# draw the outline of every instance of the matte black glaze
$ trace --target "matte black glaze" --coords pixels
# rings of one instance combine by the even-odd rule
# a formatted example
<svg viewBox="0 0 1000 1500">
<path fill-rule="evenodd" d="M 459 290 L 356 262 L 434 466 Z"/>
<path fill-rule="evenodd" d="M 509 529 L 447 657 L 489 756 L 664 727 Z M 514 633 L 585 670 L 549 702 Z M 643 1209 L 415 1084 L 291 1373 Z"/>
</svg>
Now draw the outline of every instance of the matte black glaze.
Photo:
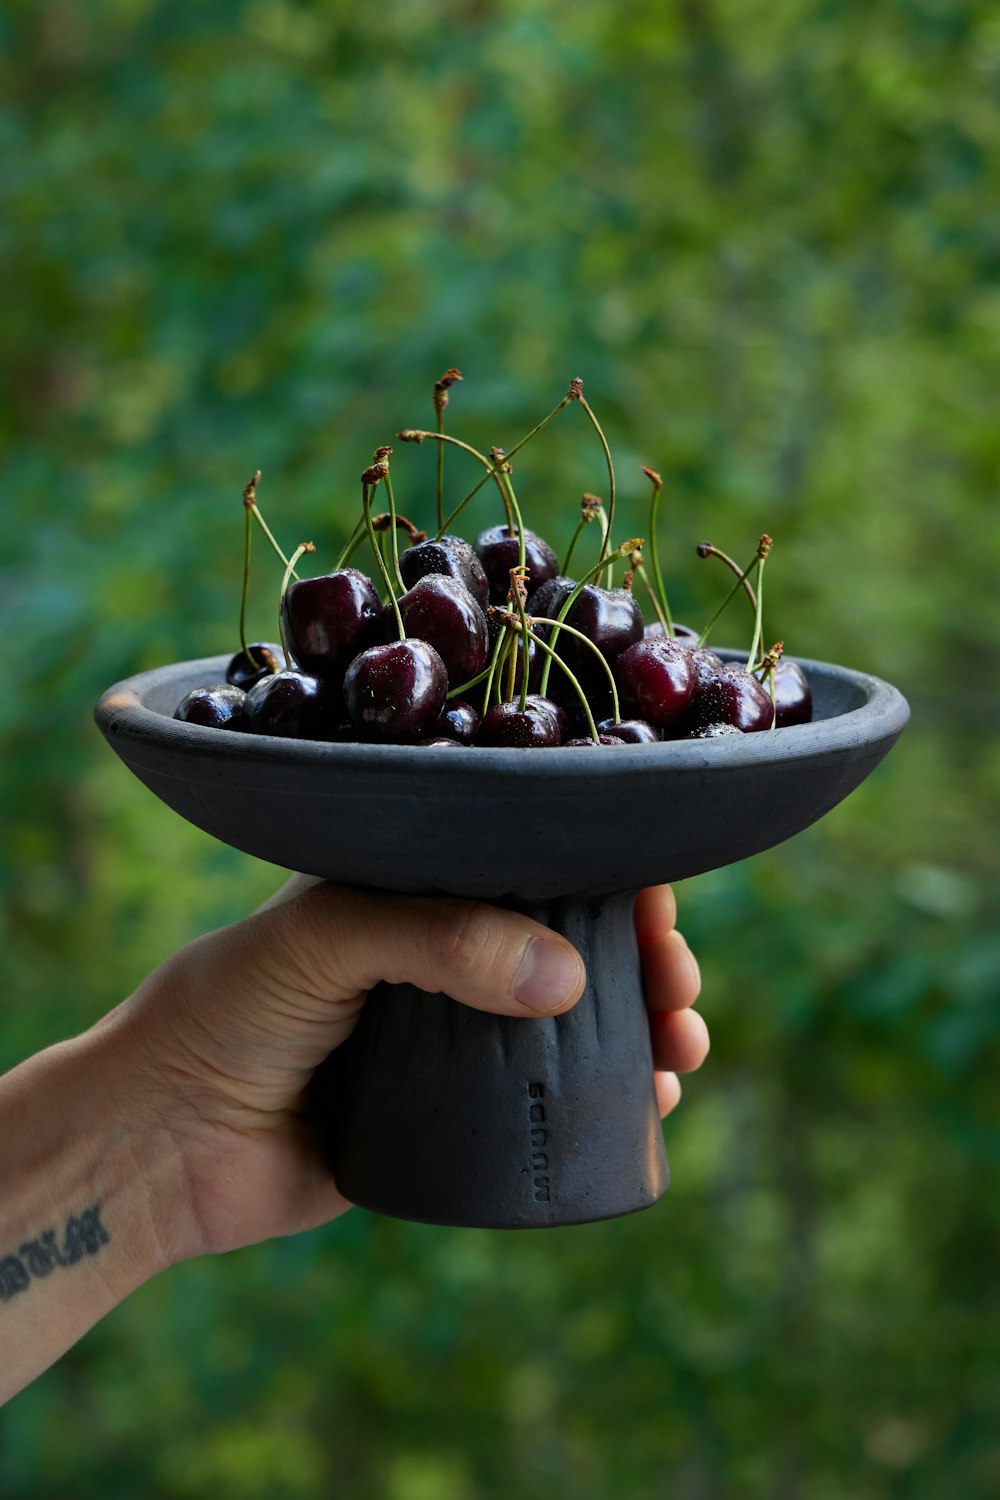
<svg viewBox="0 0 1000 1500">
<path fill-rule="evenodd" d="M 630 919 L 631 893 L 643 885 L 690 876 L 767 849 L 817 820 L 863 780 L 892 746 L 909 717 L 904 698 L 881 680 L 829 664 L 801 662 L 814 694 L 815 722 L 769 732 L 704 741 L 532 750 L 471 748 L 447 757 L 427 748 L 323 743 L 251 736 L 182 723 L 170 717 L 188 690 L 222 677 L 228 657 L 165 666 L 118 684 L 101 697 L 95 718 L 111 745 L 138 777 L 182 816 L 235 847 L 280 865 L 344 882 L 418 893 L 444 892 L 503 901 L 567 933 L 588 964 L 588 991 L 570 1016 L 519 1020 L 485 1016 L 403 985 L 374 990 L 355 1036 L 317 1076 L 313 1097 L 338 1185 L 351 1200 L 381 1212 L 432 1222 L 511 1227 L 575 1223 L 624 1213 L 656 1201 L 667 1185 L 666 1164 L 652 1090 L 650 1049 Z"/>
</svg>

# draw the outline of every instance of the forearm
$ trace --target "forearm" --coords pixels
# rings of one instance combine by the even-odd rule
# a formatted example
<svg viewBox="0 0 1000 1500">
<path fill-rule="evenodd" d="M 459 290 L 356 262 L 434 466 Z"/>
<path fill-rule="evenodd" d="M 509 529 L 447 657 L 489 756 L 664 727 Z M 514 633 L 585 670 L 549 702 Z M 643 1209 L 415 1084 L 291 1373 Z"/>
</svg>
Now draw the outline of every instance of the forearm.
<svg viewBox="0 0 1000 1500">
<path fill-rule="evenodd" d="M 118 1052 L 114 1026 L 106 1024 L 81 1037 L 48 1049 L 0 1078 L 0 1403 L 36 1377 L 135 1288 L 165 1265 L 160 1217 L 176 1195 L 176 1166 L 166 1139 L 130 1109 L 127 1061 Z"/>
</svg>

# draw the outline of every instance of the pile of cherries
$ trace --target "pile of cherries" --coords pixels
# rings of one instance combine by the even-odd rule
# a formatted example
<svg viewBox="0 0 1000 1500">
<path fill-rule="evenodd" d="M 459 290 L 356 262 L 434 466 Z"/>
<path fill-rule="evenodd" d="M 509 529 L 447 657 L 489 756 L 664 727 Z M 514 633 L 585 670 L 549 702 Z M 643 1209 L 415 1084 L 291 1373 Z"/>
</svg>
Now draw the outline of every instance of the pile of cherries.
<svg viewBox="0 0 1000 1500">
<path fill-rule="evenodd" d="M 763 650 L 763 574 L 772 539 L 764 535 L 746 569 L 706 542 L 698 555 L 719 557 L 736 575 L 728 596 L 702 634 L 672 620 L 656 554 L 656 512 L 662 482 L 654 470 L 644 470 L 653 487 L 650 509 L 650 564 L 647 568 L 640 538 L 612 545 L 616 482 L 609 449 L 579 380 L 573 380 L 565 397 L 519 444 L 518 450 L 570 403 L 579 403 L 600 438 L 609 474 L 609 504 L 586 494 L 577 530 L 562 569 L 549 543 L 523 524 L 511 477 L 513 449 L 483 455 L 442 430 L 449 389 L 461 374 L 449 369 L 434 386 L 437 431 L 408 430 L 397 435 L 405 442 L 436 441 L 438 457 L 438 532 L 431 539 L 396 511 L 386 446 L 362 476 L 362 514 L 333 572 L 299 578 L 295 565 L 314 548 L 306 542 L 287 559 L 256 504 L 259 472 L 245 489 L 245 555 L 239 650 L 229 662 L 225 682 L 195 688 L 177 707 L 175 718 L 211 728 L 315 740 L 460 747 L 611 746 L 690 738 L 707 740 L 808 722 L 812 712 L 810 686 L 798 665 L 781 657 L 782 642 Z M 279 608 L 280 643 L 247 643 L 245 625 L 252 525 L 260 527 L 285 566 Z M 726 602 L 742 590 L 753 607 L 754 633 L 746 664 L 726 663 L 704 643 Z M 486 470 L 481 480 L 445 519 L 442 505 L 443 459 L 447 444 L 473 455 Z M 449 528 L 482 484 L 494 483 L 505 515 L 470 543 Z M 602 539 L 596 564 L 578 577 L 568 576 L 569 563 L 584 528 L 596 521 Z M 368 541 L 382 585 L 348 563 L 356 548 Z M 656 619 L 646 624 L 634 591 L 641 581 Z M 388 511 L 373 515 L 373 498 L 380 483 L 386 488 Z M 613 570 L 623 562 L 628 570 L 616 586 Z"/>
</svg>

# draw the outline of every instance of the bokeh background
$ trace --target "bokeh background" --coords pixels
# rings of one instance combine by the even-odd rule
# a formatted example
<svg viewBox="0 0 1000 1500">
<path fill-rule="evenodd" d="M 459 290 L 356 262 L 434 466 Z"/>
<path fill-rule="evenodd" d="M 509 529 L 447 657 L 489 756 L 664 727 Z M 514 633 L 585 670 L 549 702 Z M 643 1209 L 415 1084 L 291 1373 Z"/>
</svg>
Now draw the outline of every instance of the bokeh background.
<svg viewBox="0 0 1000 1500">
<path fill-rule="evenodd" d="M 675 1186 L 655 1211 L 604 1225 L 530 1235 L 441 1230 L 354 1213 L 325 1231 L 174 1269 L 140 1291 L 0 1417 L 0 1491 L 7 1500 L 306 1500 L 648 1499 L 981 1500 L 998 1493 L 996 1309 L 996 997 L 1000 975 L 995 866 L 1000 421 L 1000 12 L 987 0 L 497 0 L 166 3 L 162 0 L 12 0 L 0 19 L 2 584 L 3 890 L 0 1063 L 85 1027 L 189 935 L 243 914 L 276 885 L 276 872 L 215 845 L 156 804 L 98 740 L 89 709 L 105 685 L 139 668 L 235 646 L 244 481 L 260 465 L 262 505 L 287 546 L 312 536 L 327 566 L 353 522 L 360 469 L 399 426 L 432 424 L 431 383 L 449 363 L 462 368 L 448 420 L 474 443 L 510 445 L 580 375 L 615 448 L 629 528 L 643 532 L 644 462 L 667 477 L 661 543 L 680 617 L 703 621 L 725 583 L 693 554 L 702 535 L 746 557 L 763 528 L 774 534 L 768 616 L 791 650 L 878 672 L 909 694 L 914 722 L 892 757 L 849 802 L 790 845 L 679 888 L 681 922 L 702 962 L 715 1050 L 666 1128 Z M 604 488 L 601 454 L 575 406 L 522 456 L 517 479 L 530 522 L 566 544 L 582 490 Z M 427 448 L 396 452 L 396 494 L 407 513 L 430 517 L 434 461 Z M 277 574 L 257 549 L 252 628 L 271 637 Z M 743 641 L 750 619 L 734 613 L 726 635 Z M 455 494 L 476 475 L 448 462 Z M 485 490 L 474 528 L 493 518 Z"/>
</svg>

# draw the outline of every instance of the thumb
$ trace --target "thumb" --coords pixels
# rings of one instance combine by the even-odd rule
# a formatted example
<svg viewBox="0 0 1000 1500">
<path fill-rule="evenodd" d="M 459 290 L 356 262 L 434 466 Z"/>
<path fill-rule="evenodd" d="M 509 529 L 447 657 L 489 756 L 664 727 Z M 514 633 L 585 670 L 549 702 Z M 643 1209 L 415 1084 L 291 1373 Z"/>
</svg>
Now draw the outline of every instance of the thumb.
<svg viewBox="0 0 1000 1500">
<path fill-rule="evenodd" d="M 565 938 L 523 915 L 482 902 L 449 898 L 410 897 L 319 883 L 286 902 L 258 913 L 248 924 L 260 925 L 260 951 L 279 961 L 283 984 L 323 1007 L 352 1001 L 381 981 L 410 984 L 429 993 L 441 992 L 474 1008 L 511 1016 L 550 1014 L 569 1008 L 582 994 L 586 975 L 581 957 Z"/>
</svg>

